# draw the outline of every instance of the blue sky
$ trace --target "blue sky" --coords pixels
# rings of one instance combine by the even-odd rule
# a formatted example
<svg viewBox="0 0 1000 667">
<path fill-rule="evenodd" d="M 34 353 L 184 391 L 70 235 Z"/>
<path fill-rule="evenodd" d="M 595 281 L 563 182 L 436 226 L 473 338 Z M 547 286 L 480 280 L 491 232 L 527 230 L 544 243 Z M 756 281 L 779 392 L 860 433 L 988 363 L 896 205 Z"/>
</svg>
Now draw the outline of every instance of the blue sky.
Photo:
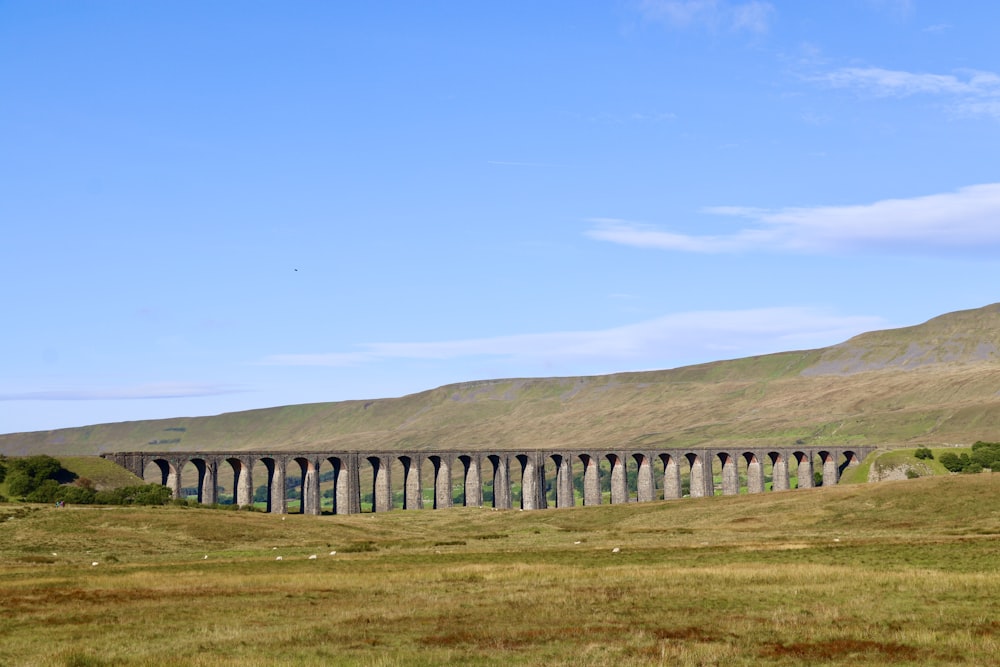
<svg viewBox="0 0 1000 667">
<path fill-rule="evenodd" d="M 994 36 L 1000 10 L 991 3 L 857 0 L 829 3 L 746 0 L 533 0 L 529 2 L 167 2 L 0 0 L 0 324 L 0 433 L 128 420 L 201 415 L 287 404 L 398 396 L 454 382 L 504 377 L 568 376 L 655 369 L 836 343 L 863 331 L 916 324 L 939 314 L 1000 301 L 995 287 L 1000 236 L 1000 53 Z"/>
</svg>

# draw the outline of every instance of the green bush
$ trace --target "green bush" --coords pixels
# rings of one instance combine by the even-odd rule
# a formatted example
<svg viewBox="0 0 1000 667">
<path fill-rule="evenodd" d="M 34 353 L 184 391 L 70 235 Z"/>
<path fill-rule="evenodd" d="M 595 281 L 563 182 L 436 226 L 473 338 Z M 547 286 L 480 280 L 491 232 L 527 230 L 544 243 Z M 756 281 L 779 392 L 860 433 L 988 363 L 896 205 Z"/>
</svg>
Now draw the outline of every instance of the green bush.
<svg viewBox="0 0 1000 667">
<path fill-rule="evenodd" d="M 54 481 L 63 470 L 59 460 L 47 455 L 38 455 L 29 457 L 13 459 L 6 463 L 7 471 L 6 479 L 8 491 L 15 496 L 26 497 L 32 494 L 47 481 Z"/>
<path fill-rule="evenodd" d="M 145 485 L 138 485 L 97 492 L 94 498 L 95 504 L 122 505 L 164 505 L 171 501 L 172 494 L 170 488 L 157 484 L 147 484 Z"/>
<path fill-rule="evenodd" d="M 917 459 L 926 460 L 933 460 L 934 457 L 932 452 L 929 448 L 923 447 L 917 449 L 914 455 Z"/>
<path fill-rule="evenodd" d="M 47 503 L 51 503 L 60 500 L 61 487 L 57 481 L 53 479 L 46 479 L 39 484 L 36 488 L 26 495 L 26 500 L 30 502 Z"/>
<path fill-rule="evenodd" d="M 96 493 L 92 488 L 74 485 L 67 485 L 61 487 L 59 500 L 69 504 L 93 504 Z"/>
<path fill-rule="evenodd" d="M 996 469 L 1000 469 L 1000 458 L 996 459 L 992 458 L 991 450 L 980 447 L 979 449 L 974 451 L 972 456 L 966 453 L 959 455 L 950 452 L 943 454 L 939 457 L 939 462 L 947 469 L 952 472 L 958 472 L 970 474 L 982 472 L 985 468 Z"/>
<path fill-rule="evenodd" d="M 996 470 L 1000 469 L 1000 443 L 991 443 L 979 441 L 972 445 L 972 461 L 980 465 L 985 468 Z"/>
<path fill-rule="evenodd" d="M 961 457 L 952 452 L 946 452 L 940 456 L 938 460 L 945 468 L 951 472 L 961 472 L 965 465 L 963 462 Z M 968 458 L 967 453 L 964 457 Z"/>
</svg>

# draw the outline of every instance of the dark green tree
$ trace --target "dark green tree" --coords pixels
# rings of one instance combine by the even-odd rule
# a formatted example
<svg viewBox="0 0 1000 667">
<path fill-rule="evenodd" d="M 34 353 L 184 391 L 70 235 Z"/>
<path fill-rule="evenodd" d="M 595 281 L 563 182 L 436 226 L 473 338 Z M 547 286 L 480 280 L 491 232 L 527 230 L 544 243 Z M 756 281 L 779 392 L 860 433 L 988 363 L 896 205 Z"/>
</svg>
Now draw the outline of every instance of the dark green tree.
<svg viewBox="0 0 1000 667">
<path fill-rule="evenodd" d="M 38 455 L 22 458 L 12 459 L 7 464 L 7 484 L 9 492 L 13 495 L 25 497 L 31 494 L 47 480 L 55 480 L 62 470 L 62 466 L 58 460 L 48 455 Z"/>
<path fill-rule="evenodd" d="M 945 468 L 951 472 L 959 472 L 963 469 L 965 465 L 959 456 L 952 452 L 947 452 L 939 456 L 939 461 Z"/>
</svg>

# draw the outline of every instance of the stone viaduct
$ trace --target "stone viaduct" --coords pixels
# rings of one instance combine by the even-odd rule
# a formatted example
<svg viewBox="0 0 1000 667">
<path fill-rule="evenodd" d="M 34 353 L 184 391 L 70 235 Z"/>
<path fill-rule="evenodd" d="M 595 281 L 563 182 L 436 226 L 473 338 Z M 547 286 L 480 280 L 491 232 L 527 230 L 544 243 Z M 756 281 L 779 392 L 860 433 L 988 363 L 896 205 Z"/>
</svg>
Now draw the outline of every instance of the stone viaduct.
<svg viewBox="0 0 1000 667">
<path fill-rule="evenodd" d="M 217 502 L 220 469 L 232 468 L 234 502 L 239 505 L 252 505 L 255 492 L 253 470 L 266 470 L 266 480 L 257 479 L 258 485 L 267 484 L 267 512 L 287 514 L 286 474 L 300 474 L 300 513 L 321 515 L 320 468 L 326 466 L 332 473 L 334 514 L 361 513 L 361 479 L 371 479 L 373 513 L 394 509 L 390 471 L 402 469 L 403 509 L 418 509 L 424 507 L 422 469 L 432 470 L 433 508 L 453 506 L 453 482 L 460 475 L 463 491 L 462 506 L 484 506 L 484 472 L 491 474 L 494 509 L 512 509 L 512 475 L 521 479 L 520 509 L 529 510 L 548 508 L 546 466 L 551 466 L 556 508 L 575 506 L 574 473 L 582 477 L 582 504 L 590 506 L 602 503 L 601 475 L 609 475 L 611 504 L 682 498 L 682 472 L 691 497 L 715 496 L 717 487 L 722 495 L 738 495 L 744 479 L 747 493 L 764 493 L 767 487 L 765 477 L 771 477 L 771 491 L 790 490 L 790 470 L 797 478 L 796 488 L 813 487 L 815 461 L 822 474 L 823 485 L 836 484 L 845 468 L 858 464 L 874 447 L 835 448 L 797 447 L 785 448 L 606 450 L 381 451 L 298 451 L 164 452 L 139 451 L 101 454 L 142 478 L 149 467 L 160 475 L 157 481 L 171 488 L 175 497 L 182 496 L 182 472 L 193 467 L 197 472 L 198 501 L 207 505 Z M 627 474 L 634 475 L 635 496 L 630 496 Z"/>
</svg>

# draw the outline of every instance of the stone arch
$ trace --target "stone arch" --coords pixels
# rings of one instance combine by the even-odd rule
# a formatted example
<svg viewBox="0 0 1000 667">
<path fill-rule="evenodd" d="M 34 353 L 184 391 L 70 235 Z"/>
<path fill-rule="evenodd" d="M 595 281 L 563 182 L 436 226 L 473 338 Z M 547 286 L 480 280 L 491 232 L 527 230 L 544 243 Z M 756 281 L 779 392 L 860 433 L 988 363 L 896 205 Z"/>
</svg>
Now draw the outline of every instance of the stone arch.
<svg viewBox="0 0 1000 667">
<path fill-rule="evenodd" d="M 828 450 L 822 450 L 817 453 L 821 467 L 821 486 L 831 486 L 836 484 L 839 480 L 839 469 L 837 457 L 835 452 Z"/>
<path fill-rule="evenodd" d="M 321 456 L 316 460 L 318 481 L 319 507 L 322 514 L 331 514 L 335 513 L 336 504 L 336 476 L 337 472 L 334 464 L 330 457 L 325 456 Z"/>
<path fill-rule="evenodd" d="M 197 481 L 196 485 L 198 490 L 197 497 L 198 503 L 211 505 L 217 503 L 217 465 L 215 461 L 202 457 L 195 457 L 190 459 L 190 463 L 196 471 Z"/>
<path fill-rule="evenodd" d="M 546 504 L 544 490 L 544 459 L 536 452 L 518 454 L 513 458 L 520 463 L 521 485 L 521 509 L 527 510 L 546 509 Z"/>
<path fill-rule="evenodd" d="M 772 471 L 772 491 L 782 491 L 790 489 L 790 481 L 788 459 L 782 452 L 776 451 L 769 451 L 767 456 L 771 463 Z"/>
<path fill-rule="evenodd" d="M 297 465 L 300 481 L 298 486 L 300 502 L 299 507 L 299 513 L 304 514 L 317 515 L 321 513 L 320 498 L 320 489 L 318 465 L 314 459 L 300 456 L 292 458 L 290 462 Z"/>
<path fill-rule="evenodd" d="M 359 471 L 356 457 L 334 456 L 326 457 L 325 462 L 329 464 L 332 470 L 332 485 L 331 510 L 333 514 L 347 514 L 360 512 L 360 498 Z"/>
<path fill-rule="evenodd" d="M 839 466 L 838 471 L 838 481 L 839 483 L 839 478 L 848 468 L 852 468 L 861 465 L 861 458 L 858 453 L 852 450 L 845 450 L 840 453 L 844 460 Z"/>
<path fill-rule="evenodd" d="M 706 482 L 706 472 L 705 468 L 706 464 L 703 456 L 695 452 L 689 452 L 683 455 L 687 461 L 689 466 L 689 493 L 691 498 L 702 497 L 709 495 L 713 495 L 713 489 L 709 488 Z"/>
<path fill-rule="evenodd" d="M 493 467 L 492 482 L 491 486 L 493 499 L 492 505 L 494 509 L 512 509 L 512 501 L 509 460 L 506 456 L 502 456 L 497 454 L 491 454 L 486 457 Z"/>
<path fill-rule="evenodd" d="M 570 507 L 574 505 L 572 459 L 560 452 L 551 452 L 546 455 L 542 454 L 544 478 L 543 486 L 546 506 L 559 508 Z"/>
<path fill-rule="evenodd" d="M 481 462 L 479 457 L 466 454 L 457 457 L 463 468 L 462 481 L 463 479 L 463 505 L 467 507 L 481 507 L 483 504 L 483 493 L 481 471 Z"/>
<path fill-rule="evenodd" d="M 746 471 L 746 485 L 747 493 L 751 494 L 762 493 L 765 491 L 765 474 L 764 465 L 758 457 L 756 452 L 748 451 L 742 453 L 742 457 L 745 463 Z"/>
<path fill-rule="evenodd" d="M 394 456 L 392 463 L 394 476 L 399 472 L 401 483 L 397 482 L 393 487 L 393 507 L 398 507 L 395 499 L 397 490 L 401 491 L 401 507 L 405 510 L 421 509 L 423 505 L 421 475 L 421 458 L 418 454 L 414 456 L 405 454 Z"/>
<path fill-rule="evenodd" d="M 390 460 L 385 456 L 371 455 L 365 458 L 371 467 L 372 491 L 372 512 L 381 512 L 390 511 L 393 507 Z"/>
<path fill-rule="evenodd" d="M 664 499 L 678 499 L 683 496 L 683 492 L 681 478 L 681 467 L 677 456 L 667 452 L 662 452 L 659 456 L 663 466 L 663 495 Z"/>
<path fill-rule="evenodd" d="M 721 476 L 722 480 L 721 485 L 722 495 L 738 495 L 740 486 L 739 481 L 739 474 L 737 462 L 737 458 L 728 452 L 718 452 L 716 454 L 721 466 Z"/>
<path fill-rule="evenodd" d="M 621 504 L 628 503 L 629 500 L 626 458 L 617 453 L 612 452 L 605 454 L 604 458 L 610 466 L 610 504 Z"/>
<path fill-rule="evenodd" d="M 637 452 L 632 454 L 632 458 L 635 463 L 636 469 L 636 498 L 637 502 L 648 502 L 656 500 L 656 491 L 655 478 L 653 468 L 653 462 L 651 456 L 644 452 Z"/>
<path fill-rule="evenodd" d="M 453 495 L 452 462 L 450 457 L 435 454 L 425 457 L 425 463 L 422 467 L 430 472 L 433 483 L 432 507 L 436 510 L 453 506 Z"/>
<path fill-rule="evenodd" d="M 252 462 L 240 456 L 232 456 L 224 460 L 230 465 L 233 478 L 233 483 L 232 504 L 242 507 L 251 505 L 253 497 L 253 487 Z"/>
<path fill-rule="evenodd" d="M 268 456 L 263 456 L 251 467 L 258 470 L 252 473 L 255 479 L 263 478 L 265 482 L 253 489 L 252 501 L 257 503 L 259 496 L 258 491 L 262 485 L 265 489 L 263 501 L 267 512 L 281 514 L 287 513 L 288 502 L 285 480 L 286 466 L 284 460 Z M 257 472 L 263 473 L 258 476 Z"/>
<path fill-rule="evenodd" d="M 807 488 L 811 488 L 814 486 L 813 475 L 813 453 L 800 450 L 797 450 L 792 453 L 792 459 L 796 462 L 797 468 L 796 474 L 797 478 L 796 488 L 800 489 Z"/>
<path fill-rule="evenodd" d="M 588 453 L 582 453 L 577 456 L 583 467 L 582 478 L 583 476 L 583 504 L 587 506 L 601 505 L 602 498 L 600 476 L 600 466 L 598 458 Z"/>
<path fill-rule="evenodd" d="M 145 463 L 141 476 L 145 482 L 160 484 L 164 486 L 171 487 L 177 483 L 179 472 L 171 461 L 162 457 L 155 457 Z"/>
</svg>

